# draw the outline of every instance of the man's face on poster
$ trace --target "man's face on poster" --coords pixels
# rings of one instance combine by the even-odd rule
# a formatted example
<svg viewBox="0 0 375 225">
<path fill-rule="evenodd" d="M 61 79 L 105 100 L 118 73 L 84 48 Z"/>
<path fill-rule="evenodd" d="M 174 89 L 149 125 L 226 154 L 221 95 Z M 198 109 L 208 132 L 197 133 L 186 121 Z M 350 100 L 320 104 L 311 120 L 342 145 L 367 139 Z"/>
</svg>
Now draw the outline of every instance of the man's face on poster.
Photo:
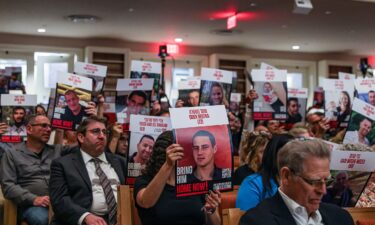
<svg viewBox="0 0 375 225">
<path fill-rule="evenodd" d="M 366 136 L 370 131 L 372 126 L 372 122 L 370 120 L 366 119 L 365 119 L 361 122 L 360 123 L 359 129 L 358 131 L 362 136 Z"/>
<path fill-rule="evenodd" d="M 81 106 L 80 106 L 79 102 L 79 98 L 76 94 L 72 93 L 69 93 L 65 95 L 65 100 L 68 107 L 71 111 L 76 112 L 74 111 L 79 111 Z"/>
<path fill-rule="evenodd" d="M 128 107 L 130 110 L 132 114 L 139 114 L 144 106 L 146 101 L 144 97 L 134 94 L 134 96 L 133 94 L 129 100 L 128 98 Z"/>
<path fill-rule="evenodd" d="M 25 115 L 25 110 L 21 109 L 16 109 L 13 113 L 13 119 L 16 123 L 20 123 L 24 121 Z"/>
<path fill-rule="evenodd" d="M 199 92 L 197 91 L 193 91 L 189 93 L 188 96 L 188 103 L 192 106 L 198 106 L 199 102 Z"/>
<path fill-rule="evenodd" d="M 369 92 L 368 94 L 369 104 L 370 104 L 374 106 L 375 106 L 375 92 Z"/>
<path fill-rule="evenodd" d="M 217 149 L 216 146 L 212 146 L 211 142 L 208 136 L 196 136 L 193 140 L 193 145 L 192 147 L 194 160 L 198 168 L 199 167 L 205 167 L 209 165 L 214 162 L 214 156 Z"/>
<path fill-rule="evenodd" d="M 288 107 L 288 111 L 289 115 L 297 115 L 298 113 L 299 108 L 298 106 L 298 102 L 297 102 L 293 100 L 292 99 L 289 103 Z"/>
<path fill-rule="evenodd" d="M 144 161 L 148 161 L 151 155 L 154 143 L 154 140 L 151 139 L 147 137 L 143 137 L 141 141 L 137 144 L 137 154 L 139 154 L 140 158 Z"/>
<path fill-rule="evenodd" d="M 5 87 L 7 84 L 7 80 L 4 76 L 0 76 L 0 87 Z"/>
</svg>

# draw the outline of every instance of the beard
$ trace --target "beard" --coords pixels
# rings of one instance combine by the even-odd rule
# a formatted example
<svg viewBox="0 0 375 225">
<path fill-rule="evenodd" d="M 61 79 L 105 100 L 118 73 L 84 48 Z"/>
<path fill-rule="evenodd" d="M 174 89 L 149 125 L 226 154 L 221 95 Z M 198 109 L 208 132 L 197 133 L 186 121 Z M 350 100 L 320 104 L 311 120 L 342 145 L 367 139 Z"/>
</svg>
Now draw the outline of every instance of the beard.
<svg viewBox="0 0 375 225">
<path fill-rule="evenodd" d="M 24 119 L 23 119 L 19 122 L 15 121 L 14 124 L 17 128 L 18 128 L 24 125 L 25 123 Z"/>
</svg>

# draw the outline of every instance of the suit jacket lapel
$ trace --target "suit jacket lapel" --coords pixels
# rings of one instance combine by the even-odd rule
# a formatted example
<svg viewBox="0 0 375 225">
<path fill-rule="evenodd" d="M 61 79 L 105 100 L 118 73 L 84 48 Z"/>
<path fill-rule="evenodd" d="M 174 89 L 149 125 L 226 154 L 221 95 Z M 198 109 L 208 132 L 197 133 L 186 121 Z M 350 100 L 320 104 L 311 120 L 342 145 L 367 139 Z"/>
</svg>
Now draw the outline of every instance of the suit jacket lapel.
<svg viewBox="0 0 375 225">
<path fill-rule="evenodd" d="M 331 220 L 332 216 L 331 214 L 331 218 L 328 214 L 327 216 L 326 210 L 322 209 L 322 205 L 320 205 L 319 209 L 319 213 L 320 213 L 322 217 L 322 221 L 324 225 L 336 224 L 337 222 L 338 221 L 333 221 Z"/>
<path fill-rule="evenodd" d="M 278 224 L 283 225 L 296 225 L 296 223 L 292 215 L 286 205 L 278 191 L 273 198 L 275 199 L 275 200 L 271 206 L 270 205 L 272 214 L 273 212 L 274 217 Z"/>
<path fill-rule="evenodd" d="M 121 165 L 121 164 L 120 160 L 117 159 L 110 154 L 106 154 L 108 153 L 105 154 L 108 161 L 112 166 L 117 174 L 119 178 L 120 182 L 120 184 L 125 184 L 125 178 L 123 168 Z"/>
<path fill-rule="evenodd" d="M 80 151 L 75 151 L 77 152 L 72 153 L 72 160 L 74 165 L 79 173 L 82 177 L 84 181 L 87 185 L 91 192 L 92 192 L 92 185 L 88 174 L 87 169 L 85 165 Z"/>
</svg>

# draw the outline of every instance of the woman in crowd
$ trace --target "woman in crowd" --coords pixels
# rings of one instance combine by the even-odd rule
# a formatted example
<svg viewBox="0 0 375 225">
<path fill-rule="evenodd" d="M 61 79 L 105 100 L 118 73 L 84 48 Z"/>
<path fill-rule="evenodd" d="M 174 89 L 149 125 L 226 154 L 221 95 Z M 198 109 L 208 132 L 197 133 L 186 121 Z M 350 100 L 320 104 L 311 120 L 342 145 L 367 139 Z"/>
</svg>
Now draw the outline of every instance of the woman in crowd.
<svg viewBox="0 0 375 225">
<path fill-rule="evenodd" d="M 244 179 L 239 189 L 236 201 L 236 208 L 240 208 L 242 211 L 246 211 L 257 206 L 261 201 L 265 199 L 273 196 L 276 192 L 279 185 L 278 182 L 277 154 L 279 150 L 289 141 L 293 139 L 292 135 L 286 134 L 282 134 L 278 135 L 274 135 L 270 141 L 267 145 L 264 153 L 261 166 L 260 171 L 249 176 Z"/>
<path fill-rule="evenodd" d="M 337 108 L 338 118 L 337 116 L 338 128 L 343 128 L 347 127 L 350 118 L 351 110 L 351 102 L 350 97 L 347 91 L 342 91 L 340 95 L 339 104 L 339 105 Z"/>
<path fill-rule="evenodd" d="M 225 105 L 225 107 L 229 107 L 229 104 L 225 96 L 224 90 L 221 84 L 217 82 L 213 82 L 211 86 L 209 98 L 209 104 L 212 105 Z"/>
<path fill-rule="evenodd" d="M 263 131 L 259 132 L 256 131 L 252 132 L 247 132 L 244 134 L 245 136 L 242 142 L 239 154 L 240 158 L 240 162 L 245 164 L 241 166 L 235 171 L 233 178 L 233 185 L 240 185 L 243 180 L 248 176 L 258 171 L 260 167 L 265 147 L 267 145 L 269 138 L 270 133 Z"/>
<path fill-rule="evenodd" d="M 37 106 L 36 104 L 35 110 L 35 114 L 38 115 L 42 115 L 46 116 L 46 111 L 44 107 L 40 104 L 38 104 Z"/>
<path fill-rule="evenodd" d="M 142 175 L 136 179 L 134 190 L 134 196 L 139 215 L 143 225 L 165 225 L 169 224 L 180 225 L 220 225 L 221 221 L 218 209 L 221 199 L 219 191 L 210 191 L 210 194 L 205 196 L 193 196 L 176 198 L 175 187 L 175 162 L 184 156 L 183 149 L 179 144 L 173 144 L 173 135 L 171 131 L 166 131 L 159 136 L 155 143 L 151 157 L 147 164 L 145 169 Z"/>
</svg>

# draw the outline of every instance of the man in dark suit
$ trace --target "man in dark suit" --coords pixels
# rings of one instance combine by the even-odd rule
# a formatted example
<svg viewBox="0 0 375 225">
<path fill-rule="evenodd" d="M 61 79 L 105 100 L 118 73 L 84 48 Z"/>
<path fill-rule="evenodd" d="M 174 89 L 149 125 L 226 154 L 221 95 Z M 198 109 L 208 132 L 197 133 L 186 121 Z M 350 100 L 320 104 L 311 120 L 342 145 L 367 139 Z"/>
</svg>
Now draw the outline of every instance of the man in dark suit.
<svg viewBox="0 0 375 225">
<path fill-rule="evenodd" d="M 280 188 L 274 197 L 265 200 L 255 208 L 251 209 L 244 214 L 240 221 L 240 225 L 299 225 L 303 224 L 326 225 L 354 225 L 353 221 L 349 213 L 345 210 L 332 204 L 321 203 L 321 199 L 326 192 L 326 183 L 330 176 L 330 171 L 329 167 L 330 159 L 330 151 L 324 143 L 316 139 L 309 139 L 307 140 L 297 140 L 287 143 L 279 152 L 277 156 L 280 182 Z"/>
<path fill-rule="evenodd" d="M 80 150 L 53 161 L 51 167 L 50 192 L 50 197 L 55 215 L 54 224 L 74 225 L 81 224 L 92 225 L 90 224 L 111 225 L 116 224 L 117 200 L 117 184 L 124 184 L 125 180 L 126 163 L 124 159 L 113 154 L 104 152 L 107 142 L 105 121 L 97 117 L 89 117 L 82 122 L 77 130 L 77 138 L 80 146 Z"/>
</svg>

